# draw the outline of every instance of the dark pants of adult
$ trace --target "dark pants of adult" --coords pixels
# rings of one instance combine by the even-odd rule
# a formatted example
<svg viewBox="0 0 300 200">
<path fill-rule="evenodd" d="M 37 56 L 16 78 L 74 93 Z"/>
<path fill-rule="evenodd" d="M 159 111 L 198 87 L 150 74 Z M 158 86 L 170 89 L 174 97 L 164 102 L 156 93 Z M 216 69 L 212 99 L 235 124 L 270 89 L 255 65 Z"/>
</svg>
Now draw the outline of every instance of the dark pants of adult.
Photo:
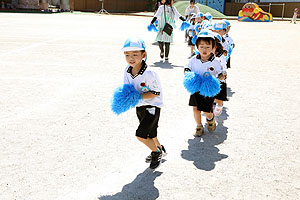
<svg viewBox="0 0 300 200">
<path fill-rule="evenodd" d="M 158 42 L 159 47 L 161 51 L 161 52 L 160 54 L 161 58 L 163 58 L 163 54 L 165 53 L 165 57 L 168 58 L 169 53 L 170 49 L 170 43 L 168 42 Z M 165 45 L 165 49 L 164 51 L 164 47 Z"/>
</svg>

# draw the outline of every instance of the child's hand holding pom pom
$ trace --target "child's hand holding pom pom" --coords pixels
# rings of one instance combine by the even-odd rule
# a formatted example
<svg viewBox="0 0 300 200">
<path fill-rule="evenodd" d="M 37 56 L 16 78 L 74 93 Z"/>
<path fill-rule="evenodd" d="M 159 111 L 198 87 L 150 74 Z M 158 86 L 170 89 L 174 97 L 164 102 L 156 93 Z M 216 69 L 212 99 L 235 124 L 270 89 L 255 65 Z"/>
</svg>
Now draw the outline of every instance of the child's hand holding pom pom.
<svg viewBox="0 0 300 200">
<path fill-rule="evenodd" d="M 114 92 L 111 102 L 111 108 L 114 113 L 118 115 L 136 106 L 141 98 L 141 94 L 136 90 L 132 84 L 125 84 L 123 85 L 118 87 Z"/>
<path fill-rule="evenodd" d="M 183 84 L 185 88 L 186 88 L 189 93 L 194 94 L 194 93 L 199 91 L 201 86 L 202 79 L 200 75 L 196 73 L 192 72 L 186 72 L 184 77 Z"/>
<path fill-rule="evenodd" d="M 220 91 L 220 82 L 217 78 L 212 76 L 209 72 L 205 72 L 202 79 L 202 83 L 200 89 L 200 94 L 206 97 L 213 97 L 217 95 Z"/>
</svg>

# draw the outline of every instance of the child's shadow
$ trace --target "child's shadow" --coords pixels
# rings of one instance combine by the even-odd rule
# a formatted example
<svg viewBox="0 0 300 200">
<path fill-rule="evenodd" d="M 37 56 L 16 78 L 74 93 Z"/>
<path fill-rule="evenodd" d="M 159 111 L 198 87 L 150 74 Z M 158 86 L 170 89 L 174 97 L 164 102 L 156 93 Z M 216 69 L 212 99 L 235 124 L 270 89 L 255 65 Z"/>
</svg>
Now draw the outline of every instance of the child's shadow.
<svg viewBox="0 0 300 200">
<path fill-rule="evenodd" d="M 132 182 L 128 184 L 123 187 L 121 192 L 114 194 L 115 195 L 102 196 L 97 199 L 102 200 L 130 200 L 137 199 L 150 200 L 154 200 L 158 198 L 159 197 L 159 193 L 158 189 L 154 186 L 154 180 L 159 176 L 163 173 L 162 172 L 154 171 L 150 169 L 146 169 L 146 170 L 138 175 L 137 176 Z"/>
<path fill-rule="evenodd" d="M 236 93 L 234 92 L 233 92 L 231 88 L 229 87 L 227 87 L 227 97 L 232 97 L 233 95 L 234 94 Z"/>
<path fill-rule="evenodd" d="M 183 66 L 173 65 L 171 62 L 167 61 L 161 61 L 159 62 L 154 62 L 152 66 L 151 64 L 150 67 L 159 67 L 165 69 L 172 69 L 176 67 L 183 68 L 185 67 Z"/>
<path fill-rule="evenodd" d="M 227 155 L 219 153 L 219 149 L 215 146 L 224 142 L 227 138 L 227 130 L 228 128 L 223 125 L 223 121 L 227 119 L 228 115 L 224 106 L 223 110 L 222 115 L 217 118 L 218 125 L 216 129 L 213 133 L 209 133 L 206 128 L 204 133 L 201 138 L 197 137 L 193 139 L 188 140 L 189 147 L 188 145 L 188 150 L 182 150 L 181 157 L 189 161 L 193 161 L 193 164 L 199 169 L 207 171 L 213 170 L 215 168 L 216 162 L 228 157 Z"/>
</svg>

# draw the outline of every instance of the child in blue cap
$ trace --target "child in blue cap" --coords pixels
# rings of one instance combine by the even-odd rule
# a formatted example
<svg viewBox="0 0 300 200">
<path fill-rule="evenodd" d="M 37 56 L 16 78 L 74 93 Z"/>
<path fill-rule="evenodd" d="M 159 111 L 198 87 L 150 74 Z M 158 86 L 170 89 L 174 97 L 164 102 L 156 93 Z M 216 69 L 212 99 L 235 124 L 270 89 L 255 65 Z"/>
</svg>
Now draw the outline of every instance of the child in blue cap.
<svg viewBox="0 0 300 200">
<path fill-rule="evenodd" d="M 216 40 L 215 36 L 211 31 L 207 30 L 202 30 L 198 35 L 195 44 L 195 46 L 200 53 L 196 56 L 192 57 L 189 62 L 185 67 L 185 72 L 193 72 L 202 76 L 206 73 L 208 73 L 215 77 L 217 77 L 221 72 L 221 65 L 214 55 L 214 50 L 216 47 Z M 200 94 L 201 90 L 200 92 L 196 92 L 190 96 L 189 105 L 193 107 L 193 113 L 196 124 L 197 124 L 196 131 L 194 134 L 195 137 L 200 137 L 204 132 L 204 128 L 202 124 L 201 115 L 201 111 L 206 116 L 207 126 L 209 132 L 213 132 L 216 128 L 216 123 L 214 117 L 213 111 L 213 107 L 214 97 L 207 97 Z"/>
<path fill-rule="evenodd" d="M 124 53 L 128 65 L 125 69 L 124 74 L 124 84 L 132 84 L 136 90 L 141 93 L 141 99 L 136 107 L 136 113 L 140 123 L 136 131 L 136 135 L 137 139 L 143 143 L 152 151 L 150 155 L 146 158 L 146 162 L 150 162 L 150 169 L 156 169 L 160 164 L 162 155 L 167 153 L 163 145 L 162 146 L 158 140 L 157 135 L 158 122 L 159 120 L 161 107 L 163 106 L 162 90 L 160 82 L 158 75 L 154 72 L 150 70 L 146 63 L 146 54 L 145 45 L 144 41 L 138 38 L 130 38 L 126 40 L 122 50 Z"/>
<path fill-rule="evenodd" d="M 231 68 L 230 63 L 230 56 L 232 51 L 235 46 L 235 45 L 233 41 L 232 37 L 229 36 L 229 33 L 231 26 L 230 22 L 227 20 L 222 20 L 226 23 L 227 27 L 226 34 L 224 35 L 224 39 L 227 41 L 229 54 L 227 57 L 228 57 L 227 64 L 227 68 Z"/>
</svg>

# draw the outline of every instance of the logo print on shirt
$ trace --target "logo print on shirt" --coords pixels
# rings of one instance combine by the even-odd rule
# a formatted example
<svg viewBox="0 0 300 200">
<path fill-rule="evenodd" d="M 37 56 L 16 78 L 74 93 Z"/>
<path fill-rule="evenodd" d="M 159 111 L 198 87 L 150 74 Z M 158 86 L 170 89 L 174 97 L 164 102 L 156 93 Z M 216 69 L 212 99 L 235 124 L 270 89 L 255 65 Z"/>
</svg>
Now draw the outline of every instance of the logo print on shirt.
<svg viewBox="0 0 300 200">
<path fill-rule="evenodd" d="M 141 91 L 142 93 L 146 93 L 150 91 L 150 88 L 147 86 L 146 85 L 143 81 L 140 85 L 141 87 Z"/>
</svg>

